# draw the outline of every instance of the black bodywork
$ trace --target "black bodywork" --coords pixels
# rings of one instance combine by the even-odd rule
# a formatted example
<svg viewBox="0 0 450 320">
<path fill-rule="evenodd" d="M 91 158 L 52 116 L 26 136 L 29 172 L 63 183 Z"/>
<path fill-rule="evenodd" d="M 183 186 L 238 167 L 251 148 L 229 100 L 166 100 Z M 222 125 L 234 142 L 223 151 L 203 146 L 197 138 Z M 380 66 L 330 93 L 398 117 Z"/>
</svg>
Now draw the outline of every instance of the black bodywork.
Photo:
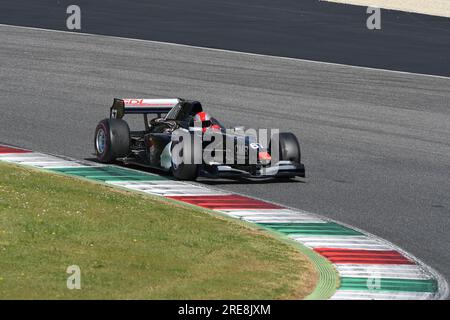
<svg viewBox="0 0 450 320">
<path fill-rule="evenodd" d="M 129 146 L 127 154 L 114 159 L 126 163 L 169 171 L 173 171 L 172 150 L 174 142 L 172 136 L 178 130 L 189 132 L 193 131 L 193 117 L 203 110 L 202 105 L 197 101 L 178 99 L 179 103 L 170 109 L 164 108 L 153 108 L 150 112 L 146 110 L 133 109 L 133 112 L 124 112 L 123 100 L 115 98 L 110 114 L 110 119 L 122 119 L 125 113 L 132 113 L 143 114 L 144 122 L 144 130 L 136 131 L 129 131 Z M 270 165 L 261 160 L 251 164 L 246 161 L 241 161 L 238 165 L 237 160 L 232 164 L 225 164 L 225 147 L 221 150 L 224 156 L 223 162 L 205 163 L 204 161 L 196 166 L 196 176 L 204 176 L 212 178 L 227 177 L 227 178 L 240 177 L 256 178 L 305 176 L 305 167 L 300 161 L 300 151 L 298 143 L 298 157 L 294 157 L 295 161 L 284 159 L 280 153 L 280 160 Z M 211 122 L 220 128 L 220 134 L 234 141 L 236 146 L 240 144 L 245 146 L 244 152 L 246 159 L 250 144 L 259 146 L 260 151 L 266 151 L 271 152 L 271 148 L 251 143 L 256 141 L 254 137 L 240 134 L 231 134 L 216 119 L 212 118 Z M 202 147 L 207 149 L 209 142 L 203 142 Z M 281 153 L 285 152 L 280 149 Z"/>
</svg>

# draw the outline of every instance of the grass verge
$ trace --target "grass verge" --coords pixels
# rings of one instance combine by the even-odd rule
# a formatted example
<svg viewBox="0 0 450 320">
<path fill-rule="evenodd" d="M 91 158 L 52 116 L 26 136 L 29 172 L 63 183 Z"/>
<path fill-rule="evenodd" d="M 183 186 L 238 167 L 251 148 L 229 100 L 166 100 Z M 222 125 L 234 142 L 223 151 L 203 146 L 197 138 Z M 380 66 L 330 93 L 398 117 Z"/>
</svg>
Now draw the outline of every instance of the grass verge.
<svg viewBox="0 0 450 320">
<path fill-rule="evenodd" d="M 264 233 L 223 218 L 216 217 L 204 211 L 168 203 L 161 199 L 136 194 L 81 180 L 8 164 L 0 163 L 0 299 L 288 299 L 299 299 L 308 295 L 314 288 L 318 277 L 314 267 L 308 259 L 296 249 Z M 81 270 L 81 290 L 69 290 L 66 285 L 67 277 L 66 268 L 71 265 L 78 265 Z"/>
</svg>

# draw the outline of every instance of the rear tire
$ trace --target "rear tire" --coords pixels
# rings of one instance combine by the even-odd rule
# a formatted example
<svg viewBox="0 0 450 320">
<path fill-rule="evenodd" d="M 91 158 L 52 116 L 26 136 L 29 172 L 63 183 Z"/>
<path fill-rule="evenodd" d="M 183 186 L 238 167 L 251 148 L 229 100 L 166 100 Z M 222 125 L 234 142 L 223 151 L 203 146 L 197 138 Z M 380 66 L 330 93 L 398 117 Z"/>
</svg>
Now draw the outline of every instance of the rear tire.
<svg viewBox="0 0 450 320">
<path fill-rule="evenodd" d="M 283 132 L 279 134 L 279 161 L 291 161 L 295 163 L 301 163 L 301 154 L 300 145 L 296 137 L 293 133 L 289 132 Z M 272 138 L 269 146 L 269 150 L 272 155 L 271 145 L 272 143 Z"/>
<path fill-rule="evenodd" d="M 98 161 L 104 163 L 112 163 L 118 158 L 128 156 L 130 145 L 130 130 L 127 122 L 121 119 L 104 119 L 98 123 L 95 132 L 94 144 Z"/>
</svg>

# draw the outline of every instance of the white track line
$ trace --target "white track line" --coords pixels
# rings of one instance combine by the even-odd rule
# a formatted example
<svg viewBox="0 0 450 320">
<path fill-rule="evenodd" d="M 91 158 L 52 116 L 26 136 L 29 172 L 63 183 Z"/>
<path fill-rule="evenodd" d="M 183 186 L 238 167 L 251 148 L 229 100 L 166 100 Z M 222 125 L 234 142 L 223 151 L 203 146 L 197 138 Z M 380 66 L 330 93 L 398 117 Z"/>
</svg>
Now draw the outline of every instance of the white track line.
<svg viewBox="0 0 450 320">
<path fill-rule="evenodd" d="M 337 290 L 335 294 L 331 298 L 331 300 L 418 300 L 433 299 L 435 295 L 431 293 L 413 292 L 401 292 L 379 291 L 347 290 Z"/>
<path fill-rule="evenodd" d="M 0 155 L 0 160 L 7 162 L 30 166 L 40 168 L 54 168 L 77 167 L 87 167 L 88 165 L 80 161 L 72 160 L 68 160 L 55 156 L 32 152 L 30 153 L 1 154 Z"/>
<path fill-rule="evenodd" d="M 157 195 L 168 196 L 174 196 L 181 195 L 185 196 L 214 195 L 224 195 L 228 193 L 217 191 L 211 190 L 207 188 L 175 181 L 169 180 L 163 181 L 134 182 L 130 181 L 105 181 L 106 183 L 138 191 Z"/>
<path fill-rule="evenodd" d="M 233 216 L 241 218 L 252 217 L 259 217 L 263 218 L 268 216 L 272 216 L 275 214 L 280 217 L 294 217 L 300 219 L 310 220 L 314 220 L 323 221 L 314 214 L 299 210 L 287 209 L 229 209 L 221 210 Z"/>
<path fill-rule="evenodd" d="M 366 236 L 303 236 L 293 235 L 292 238 L 303 243 L 305 245 L 311 248 L 346 248 L 350 249 L 373 250 L 391 250 L 392 248 L 380 242 L 375 239 L 372 239 Z"/>
<path fill-rule="evenodd" d="M 382 278 L 405 279 L 432 279 L 431 275 L 426 273 L 417 265 L 369 265 L 347 264 L 333 264 L 338 271 L 341 277 L 356 277 L 369 278 L 378 277 Z"/>
</svg>

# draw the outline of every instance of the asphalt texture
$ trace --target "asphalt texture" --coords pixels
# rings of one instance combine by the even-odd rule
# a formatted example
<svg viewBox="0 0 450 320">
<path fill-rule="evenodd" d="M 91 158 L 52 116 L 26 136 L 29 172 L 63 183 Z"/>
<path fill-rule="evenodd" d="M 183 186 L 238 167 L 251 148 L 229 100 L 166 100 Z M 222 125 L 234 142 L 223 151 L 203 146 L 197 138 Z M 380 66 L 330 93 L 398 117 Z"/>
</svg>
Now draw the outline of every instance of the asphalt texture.
<svg viewBox="0 0 450 320">
<path fill-rule="evenodd" d="M 301 141 L 303 157 L 308 177 L 291 182 L 249 183 L 226 181 L 204 181 L 220 188 L 266 199 L 326 216 L 361 228 L 398 244 L 443 274 L 446 278 L 450 278 L 450 121 L 450 79 L 268 57 L 98 36 L 91 36 L 0 26 L 0 137 L 0 141 L 41 151 L 81 158 L 92 158 L 94 129 L 98 121 L 108 116 L 113 97 L 181 97 L 200 100 L 209 112 L 229 126 L 240 125 L 255 128 L 278 128 L 295 133 Z"/>
<path fill-rule="evenodd" d="M 366 7 L 350 6 L 313 0 L 144 0 L 38 0 L 2 0 L 0 7 L 0 23 L 62 30 L 66 30 L 67 6 L 77 3 L 81 9 L 81 32 L 145 39 L 265 54 L 380 68 L 450 76 L 450 19 L 388 10 L 381 10 L 381 30 L 368 30 L 366 26 L 367 14 Z"/>
</svg>

